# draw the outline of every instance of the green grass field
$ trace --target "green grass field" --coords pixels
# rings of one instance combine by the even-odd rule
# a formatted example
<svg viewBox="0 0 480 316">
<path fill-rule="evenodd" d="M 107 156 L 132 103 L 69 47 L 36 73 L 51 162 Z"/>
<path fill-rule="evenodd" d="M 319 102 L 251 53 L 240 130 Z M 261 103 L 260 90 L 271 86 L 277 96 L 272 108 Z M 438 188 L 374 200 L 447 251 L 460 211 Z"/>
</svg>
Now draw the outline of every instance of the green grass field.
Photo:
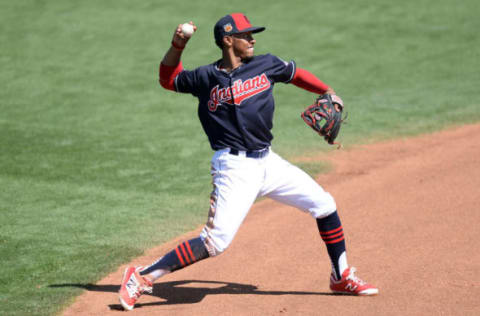
<svg viewBox="0 0 480 316">
<path fill-rule="evenodd" d="M 184 66 L 189 69 L 211 62 L 221 56 L 213 41 L 213 23 L 228 12 L 246 12 L 253 24 L 267 26 L 267 31 L 257 35 L 256 54 L 272 53 L 287 60 L 294 59 L 299 67 L 308 69 L 333 87 L 345 101 L 349 114 L 349 122 L 342 131 L 340 139 L 346 146 L 431 132 L 451 126 L 480 121 L 479 62 L 480 1 L 470 0 L 343 1 L 242 1 L 242 7 L 209 0 L 188 3 L 166 1 L 17 0 L 0 2 L 0 256 L 2 264 L 0 279 L 0 315 L 49 315 L 58 313 L 81 292 L 81 285 L 94 282 L 147 249 L 201 225 L 206 219 L 210 189 L 209 162 L 212 153 L 197 118 L 195 99 L 163 90 L 158 84 L 158 64 L 169 45 L 175 25 L 194 19 L 199 29 L 183 55 Z M 289 85 L 278 85 L 275 92 L 277 103 L 273 147 L 288 158 L 331 150 L 300 119 L 299 112 L 313 101 L 314 95 Z M 325 166 L 306 165 L 309 172 L 321 172 Z"/>
</svg>

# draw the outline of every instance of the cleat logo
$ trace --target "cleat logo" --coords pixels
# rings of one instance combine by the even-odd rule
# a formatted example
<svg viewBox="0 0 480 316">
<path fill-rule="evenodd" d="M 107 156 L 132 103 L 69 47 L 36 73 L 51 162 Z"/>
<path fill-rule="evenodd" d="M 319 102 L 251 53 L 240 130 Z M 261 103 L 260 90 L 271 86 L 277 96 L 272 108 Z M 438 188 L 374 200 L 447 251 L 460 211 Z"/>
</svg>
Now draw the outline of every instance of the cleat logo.
<svg viewBox="0 0 480 316">
<path fill-rule="evenodd" d="M 236 80 L 231 87 L 225 87 L 221 88 L 217 84 L 210 92 L 210 99 L 208 102 L 208 107 L 211 112 L 215 112 L 221 103 L 233 104 L 239 106 L 243 101 L 267 90 L 272 86 L 265 73 L 243 81 L 240 79 Z M 232 99 L 232 93 L 233 95 L 233 102 Z"/>
<path fill-rule="evenodd" d="M 352 285 L 352 283 L 348 283 L 345 287 L 345 289 L 353 292 L 357 289 L 358 286 L 356 285 Z"/>
<path fill-rule="evenodd" d="M 135 297 L 135 293 L 137 292 L 137 281 L 134 275 L 132 275 L 132 276 L 128 281 L 126 284 L 126 289 L 130 297 Z"/>
</svg>

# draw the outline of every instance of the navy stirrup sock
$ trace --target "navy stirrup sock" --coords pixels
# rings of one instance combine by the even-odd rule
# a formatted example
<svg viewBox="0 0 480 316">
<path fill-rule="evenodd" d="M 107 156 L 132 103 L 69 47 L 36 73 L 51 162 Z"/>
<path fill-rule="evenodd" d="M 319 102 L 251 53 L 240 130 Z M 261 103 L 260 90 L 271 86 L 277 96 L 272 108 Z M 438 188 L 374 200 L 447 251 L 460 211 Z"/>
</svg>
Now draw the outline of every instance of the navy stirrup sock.
<svg viewBox="0 0 480 316">
<path fill-rule="evenodd" d="M 345 253 L 346 249 L 343 230 L 337 211 L 324 218 L 316 218 L 318 228 L 322 239 L 325 243 L 326 247 L 332 263 L 333 271 L 337 280 L 341 279 L 341 274 L 339 260 L 341 256 Z"/>
<path fill-rule="evenodd" d="M 173 271 L 178 270 L 208 257 L 209 255 L 207 250 L 203 242 L 200 237 L 183 242 L 179 245 L 173 250 L 168 253 L 150 266 L 140 272 L 139 271 L 140 275 L 145 275 L 159 269 L 166 270 L 173 272 Z"/>
</svg>

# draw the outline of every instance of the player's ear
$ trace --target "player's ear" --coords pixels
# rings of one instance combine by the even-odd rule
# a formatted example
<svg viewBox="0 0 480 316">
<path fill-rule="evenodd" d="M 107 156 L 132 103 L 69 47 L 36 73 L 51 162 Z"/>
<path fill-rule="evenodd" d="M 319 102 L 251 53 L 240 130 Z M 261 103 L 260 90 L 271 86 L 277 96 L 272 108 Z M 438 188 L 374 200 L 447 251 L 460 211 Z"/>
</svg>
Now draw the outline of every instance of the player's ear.
<svg viewBox="0 0 480 316">
<path fill-rule="evenodd" d="M 232 46 L 233 44 L 233 37 L 229 36 L 224 36 L 222 40 L 223 42 L 223 47 L 228 48 Z"/>
</svg>

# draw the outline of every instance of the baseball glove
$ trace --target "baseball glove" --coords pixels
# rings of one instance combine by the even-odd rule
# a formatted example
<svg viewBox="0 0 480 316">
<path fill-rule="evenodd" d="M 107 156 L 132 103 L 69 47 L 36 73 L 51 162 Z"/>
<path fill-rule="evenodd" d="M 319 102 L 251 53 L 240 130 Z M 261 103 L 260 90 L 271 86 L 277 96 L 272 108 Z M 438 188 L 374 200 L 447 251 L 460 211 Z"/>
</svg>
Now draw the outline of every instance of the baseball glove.
<svg viewBox="0 0 480 316">
<path fill-rule="evenodd" d="M 331 145 L 337 144 L 341 147 L 340 143 L 334 142 L 340 130 L 341 125 L 348 116 L 343 117 L 343 101 L 336 95 L 325 94 L 320 96 L 316 99 L 314 104 L 310 105 L 301 115 L 302 119 Z"/>
</svg>

